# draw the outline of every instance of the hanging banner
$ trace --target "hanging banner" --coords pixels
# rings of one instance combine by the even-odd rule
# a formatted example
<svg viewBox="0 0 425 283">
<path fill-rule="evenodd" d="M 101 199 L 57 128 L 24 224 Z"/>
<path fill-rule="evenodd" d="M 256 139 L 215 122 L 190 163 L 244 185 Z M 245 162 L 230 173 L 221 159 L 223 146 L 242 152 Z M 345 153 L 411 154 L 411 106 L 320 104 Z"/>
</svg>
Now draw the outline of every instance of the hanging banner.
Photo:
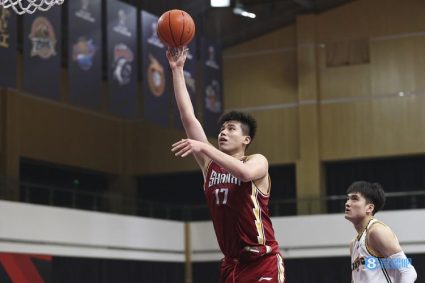
<svg viewBox="0 0 425 283">
<path fill-rule="evenodd" d="M 216 137 L 218 133 L 217 122 L 223 112 L 223 98 L 222 75 L 222 51 L 218 44 L 216 44 L 211 41 L 204 38 L 201 43 L 201 57 L 203 77 L 203 92 L 204 128 L 207 135 L 211 137 Z"/>
<path fill-rule="evenodd" d="M 135 119 L 139 111 L 139 103 L 137 93 L 137 36 L 137 9 L 134 7 L 116 0 L 109 0 L 107 8 L 108 12 L 108 23 L 107 27 L 108 37 L 108 92 L 109 96 L 108 103 L 110 112 L 116 115 L 124 118 Z"/>
<path fill-rule="evenodd" d="M 17 66 L 17 40 L 16 33 L 17 35 L 16 14 L 10 9 L 5 9 L 0 6 L 0 59 L 1 63 L 0 68 L 0 87 L 11 88 L 16 88 Z"/>
<path fill-rule="evenodd" d="M 45 12 L 38 11 L 33 14 L 27 14 L 23 16 L 23 21 L 24 25 L 23 34 L 24 38 L 23 43 L 23 57 L 24 61 L 23 84 L 25 90 L 32 94 L 56 100 L 60 100 L 60 81 L 61 59 L 61 6 L 55 6 Z"/>
<path fill-rule="evenodd" d="M 101 62 L 102 58 L 101 7 L 101 0 L 83 0 L 81 1 L 69 1 L 68 18 L 68 61 L 69 91 L 70 101 L 74 104 L 87 108 L 95 110 L 99 110 L 101 105 L 101 93 L 102 67 Z"/>
<path fill-rule="evenodd" d="M 170 93 L 170 69 L 168 61 L 166 57 L 166 46 L 163 45 L 157 36 L 156 29 L 158 17 L 144 11 L 141 12 L 142 32 L 141 42 L 142 52 L 143 87 L 144 105 L 144 115 L 145 120 L 164 126 L 169 125 L 170 109 L 169 105 Z"/>
</svg>

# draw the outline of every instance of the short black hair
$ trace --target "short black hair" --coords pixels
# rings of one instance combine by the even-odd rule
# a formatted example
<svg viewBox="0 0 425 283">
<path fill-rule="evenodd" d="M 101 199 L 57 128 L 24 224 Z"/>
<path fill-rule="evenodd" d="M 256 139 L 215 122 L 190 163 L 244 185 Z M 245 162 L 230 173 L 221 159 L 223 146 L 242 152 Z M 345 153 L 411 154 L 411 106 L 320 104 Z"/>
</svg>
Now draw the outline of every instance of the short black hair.
<svg viewBox="0 0 425 283">
<path fill-rule="evenodd" d="M 365 181 L 356 181 L 349 186 L 347 190 L 347 195 L 351 193 L 359 193 L 365 198 L 367 203 L 371 203 L 374 204 L 374 209 L 372 215 L 379 211 L 384 207 L 385 203 L 385 196 L 383 188 L 381 184 L 377 183 L 372 183 Z"/>
<path fill-rule="evenodd" d="M 257 123 L 255 119 L 249 114 L 243 112 L 237 111 L 231 111 L 224 114 L 219 118 L 218 122 L 219 128 L 226 122 L 229 121 L 236 121 L 240 122 L 242 126 L 242 130 L 244 134 L 250 136 L 251 141 L 251 143 L 255 136 L 257 127 Z"/>
</svg>

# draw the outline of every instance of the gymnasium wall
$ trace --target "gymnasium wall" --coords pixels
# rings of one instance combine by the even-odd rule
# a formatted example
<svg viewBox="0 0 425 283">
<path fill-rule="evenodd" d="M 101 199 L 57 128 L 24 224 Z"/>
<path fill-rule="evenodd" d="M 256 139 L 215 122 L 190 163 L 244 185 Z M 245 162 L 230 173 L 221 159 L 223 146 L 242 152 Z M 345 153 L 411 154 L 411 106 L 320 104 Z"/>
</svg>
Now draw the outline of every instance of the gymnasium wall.
<svg viewBox="0 0 425 283">
<path fill-rule="evenodd" d="M 425 153 L 425 116 L 422 110 L 425 105 L 425 85 L 422 75 L 425 71 L 425 57 L 423 53 L 425 42 L 425 19 L 422 14 L 425 2 L 420 0 L 403 1 L 391 0 L 357 0 L 322 14 L 299 16 L 294 25 L 273 31 L 263 36 L 224 50 L 224 78 L 225 108 L 245 110 L 253 114 L 259 121 L 258 137 L 247 153 L 260 152 L 267 156 L 271 164 L 296 164 L 297 198 L 318 197 L 326 194 L 322 161 L 421 154 Z M 0 150 L 2 166 L 0 173 L 13 177 L 19 177 L 19 159 L 23 157 L 125 176 L 198 170 L 193 158 L 177 159 L 169 152 L 171 143 L 185 136 L 182 131 L 159 127 L 142 121 L 128 122 L 107 115 L 104 106 L 99 114 L 71 106 L 63 83 L 60 103 L 43 100 L 23 93 L 3 90 L 1 102 Z M 325 208 L 318 206 L 313 211 L 320 212 Z M 18 85 L 22 86 L 22 78 L 18 78 Z M 62 77 L 67 78 L 65 69 Z"/>
<path fill-rule="evenodd" d="M 180 131 L 160 127 L 141 122 L 131 122 L 118 119 L 110 115 L 88 111 L 73 106 L 68 103 L 59 103 L 12 91 L 5 92 L 4 101 L 7 105 L 8 122 L 3 126 L 8 139 L 3 141 L 8 147 L 8 157 L 11 163 L 9 167 L 12 175 L 17 176 L 19 169 L 19 157 L 23 157 L 55 163 L 115 174 L 136 174 L 156 172 L 167 172 L 175 170 L 175 168 L 190 169 L 195 166 L 190 159 L 176 159 L 170 151 L 171 144 L 183 136 Z"/>
<path fill-rule="evenodd" d="M 335 68 L 324 67 L 325 49 L 318 49 L 321 103 L 320 120 L 322 132 L 321 141 L 321 154 L 323 160 L 422 153 L 425 149 L 425 134 L 423 130 L 425 123 L 425 117 L 422 110 L 425 105 L 425 81 L 421 78 L 425 70 L 425 59 L 423 52 L 425 45 L 425 20 L 422 14 L 425 4 L 422 0 L 406 1 L 357 1 L 318 17 L 318 42 L 326 44 L 338 41 L 367 38 L 369 42 L 370 64 Z"/>
<path fill-rule="evenodd" d="M 265 152 L 272 162 L 295 162 L 300 156 L 299 149 L 299 109 L 304 104 L 313 104 L 317 109 L 319 136 L 320 160 L 329 160 L 420 153 L 425 151 L 425 133 L 418 130 L 424 128 L 425 120 L 421 110 L 424 105 L 425 83 L 421 76 L 425 71 L 425 57 L 422 52 L 425 45 L 425 19 L 422 14 L 425 3 L 419 0 L 405 2 L 394 0 L 355 1 L 319 15 L 299 16 L 296 25 L 275 31 L 253 40 L 225 50 L 224 54 L 225 104 L 227 109 L 238 108 L 252 112 L 260 121 L 261 138 L 253 146 L 251 150 Z M 369 62 L 361 64 L 347 64 L 337 67 L 326 67 L 326 58 L 330 52 L 343 53 L 357 46 L 352 44 L 363 39 L 369 49 Z M 309 88 L 299 82 L 315 83 L 317 95 L 312 99 L 304 97 L 303 88 Z M 314 64 L 311 69 L 306 68 L 305 64 Z M 305 53 L 305 49 L 312 49 L 313 53 Z M 401 91 L 405 96 L 398 96 Z"/>
<path fill-rule="evenodd" d="M 252 147 L 252 151 L 264 152 L 272 163 L 292 163 L 296 164 L 297 198 L 319 197 L 326 194 L 323 161 L 425 154 L 425 117 L 422 110 L 425 105 L 425 82 L 421 78 L 425 70 L 425 58 L 423 51 L 425 44 L 425 19 L 422 14 L 425 8 L 425 2 L 418 0 L 406 1 L 388 0 L 358 0 L 317 15 L 305 15 L 297 17 L 296 24 L 228 49 L 224 53 L 225 102 L 226 108 L 236 108 L 250 112 L 259 119 L 261 134 Z M 326 206 L 318 205 L 312 209 L 317 212 L 326 212 Z M 297 212 L 306 213 L 302 208 Z"/>
</svg>

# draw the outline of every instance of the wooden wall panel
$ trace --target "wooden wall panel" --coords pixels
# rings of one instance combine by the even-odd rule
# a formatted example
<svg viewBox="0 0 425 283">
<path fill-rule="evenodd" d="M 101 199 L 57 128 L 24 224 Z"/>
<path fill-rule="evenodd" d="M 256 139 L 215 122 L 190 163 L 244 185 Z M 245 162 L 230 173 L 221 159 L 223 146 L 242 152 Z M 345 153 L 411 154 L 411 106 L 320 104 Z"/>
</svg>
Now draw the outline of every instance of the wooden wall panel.
<svg viewBox="0 0 425 283">
<path fill-rule="evenodd" d="M 321 146 L 322 160 L 352 159 L 356 158 L 399 155 L 421 153 L 425 153 L 425 114 L 423 110 L 425 107 L 425 96 L 420 96 L 381 98 L 377 98 L 372 100 L 346 103 L 340 103 L 325 105 L 321 105 L 321 116 L 322 138 Z"/>
<path fill-rule="evenodd" d="M 421 36 L 417 36 L 405 37 L 375 41 L 371 41 L 371 61 L 372 95 L 384 95 L 393 94 L 401 92 L 421 92 L 425 91 L 425 82 L 424 78 L 425 70 L 425 33 Z"/>
<path fill-rule="evenodd" d="M 348 66 L 327 68 L 325 60 L 326 57 L 324 48 L 320 48 L 318 53 L 319 63 L 319 78 L 320 82 L 319 87 L 319 95 L 321 100 L 338 99 L 369 96 L 370 94 L 371 77 L 370 64 L 365 64 Z"/>
<path fill-rule="evenodd" d="M 264 155 L 268 158 L 270 164 L 276 164 L 291 163 L 299 157 L 299 150 L 298 146 L 299 142 L 298 125 L 298 112 L 297 108 L 289 108 L 287 109 L 280 109 L 254 112 L 250 113 L 257 119 L 258 127 L 257 136 L 248 150 L 248 154 L 256 153 L 260 153 Z"/>
<path fill-rule="evenodd" d="M 182 138 L 186 138 L 186 134 L 182 131 L 169 128 L 165 128 L 149 123 L 137 124 L 133 129 L 133 135 L 131 151 L 128 156 L 132 163 L 132 168 L 131 173 L 137 175 L 146 174 L 163 173 L 200 170 L 194 158 L 191 156 L 185 158 L 175 157 L 171 150 L 171 145 Z M 214 144 L 215 141 L 211 139 L 210 142 Z"/>
<path fill-rule="evenodd" d="M 225 51 L 223 60 L 224 70 L 223 76 L 224 82 L 224 90 L 225 104 L 226 109 L 260 106 L 293 102 L 297 100 L 297 84 L 296 65 L 295 32 L 295 27 L 289 27 L 266 35 L 256 39 L 229 49 Z"/>
<path fill-rule="evenodd" d="M 122 153 L 124 133 L 123 128 L 123 121 L 112 117 L 97 114 L 52 102 L 31 97 L 20 95 L 18 100 L 19 104 L 20 146 L 20 155 L 25 157 L 95 170 L 120 174 L 123 170 L 123 161 L 124 157 Z"/>
<path fill-rule="evenodd" d="M 247 110 L 256 118 L 259 126 L 257 136 L 247 153 L 260 153 L 265 155 L 271 164 L 293 163 L 298 157 L 298 111 L 295 105 L 298 101 L 297 94 L 298 89 L 297 72 L 296 33 L 295 27 L 291 26 L 268 34 L 250 41 L 228 49 L 224 53 L 224 104 L 226 109 L 234 109 Z"/>
<path fill-rule="evenodd" d="M 295 48 L 296 28 L 295 26 L 288 26 L 268 33 L 264 35 L 242 43 L 224 50 L 224 57 L 228 56 L 237 55 L 248 53 L 255 53 L 284 48 Z"/>
<path fill-rule="evenodd" d="M 354 103 L 340 103 L 321 105 L 320 110 L 321 134 L 321 152 L 322 160 L 365 156 L 365 149 L 370 148 L 372 142 L 371 138 L 373 133 L 371 126 L 372 112 L 372 106 L 370 101 L 361 101 Z"/>
<path fill-rule="evenodd" d="M 286 103 L 290 103 L 296 101 L 297 85 L 297 78 L 295 70 L 296 68 L 296 52 L 293 50 L 270 54 L 246 56 L 237 58 L 226 58 L 224 65 L 224 87 L 225 105 L 226 109 L 261 106 Z"/>
<path fill-rule="evenodd" d="M 425 21 L 423 14 L 425 7 L 424 1 L 420 0 L 410 0 L 406 1 L 392 0 L 357 0 L 319 15 L 318 24 L 319 31 L 318 36 L 319 42 L 337 41 L 346 39 L 372 37 L 370 38 L 405 33 L 420 32 L 424 31 Z"/>
<path fill-rule="evenodd" d="M 6 90 L 0 88 L 0 176 L 6 174 L 6 129 L 7 107 L 6 94 Z"/>
</svg>

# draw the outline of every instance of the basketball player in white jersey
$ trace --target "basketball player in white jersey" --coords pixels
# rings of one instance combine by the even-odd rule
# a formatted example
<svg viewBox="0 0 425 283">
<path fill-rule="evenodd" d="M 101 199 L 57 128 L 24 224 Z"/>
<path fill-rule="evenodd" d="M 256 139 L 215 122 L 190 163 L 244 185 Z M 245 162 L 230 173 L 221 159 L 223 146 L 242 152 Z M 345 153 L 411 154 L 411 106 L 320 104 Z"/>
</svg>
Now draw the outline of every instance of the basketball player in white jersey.
<svg viewBox="0 0 425 283">
<path fill-rule="evenodd" d="M 378 183 L 371 183 L 362 181 L 352 183 L 347 190 L 347 200 L 345 206 L 345 218 L 352 222 L 358 234 L 353 240 L 350 245 L 352 277 L 352 283 L 411 283 L 415 282 L 417 275 L 415 270 L 401 248 L 398 239 L 392 230 L 385 224 L 374 218 L 375 213 L 382 209 L 385 203 L 385 196 L 382 186 Z"/>
</svg>

